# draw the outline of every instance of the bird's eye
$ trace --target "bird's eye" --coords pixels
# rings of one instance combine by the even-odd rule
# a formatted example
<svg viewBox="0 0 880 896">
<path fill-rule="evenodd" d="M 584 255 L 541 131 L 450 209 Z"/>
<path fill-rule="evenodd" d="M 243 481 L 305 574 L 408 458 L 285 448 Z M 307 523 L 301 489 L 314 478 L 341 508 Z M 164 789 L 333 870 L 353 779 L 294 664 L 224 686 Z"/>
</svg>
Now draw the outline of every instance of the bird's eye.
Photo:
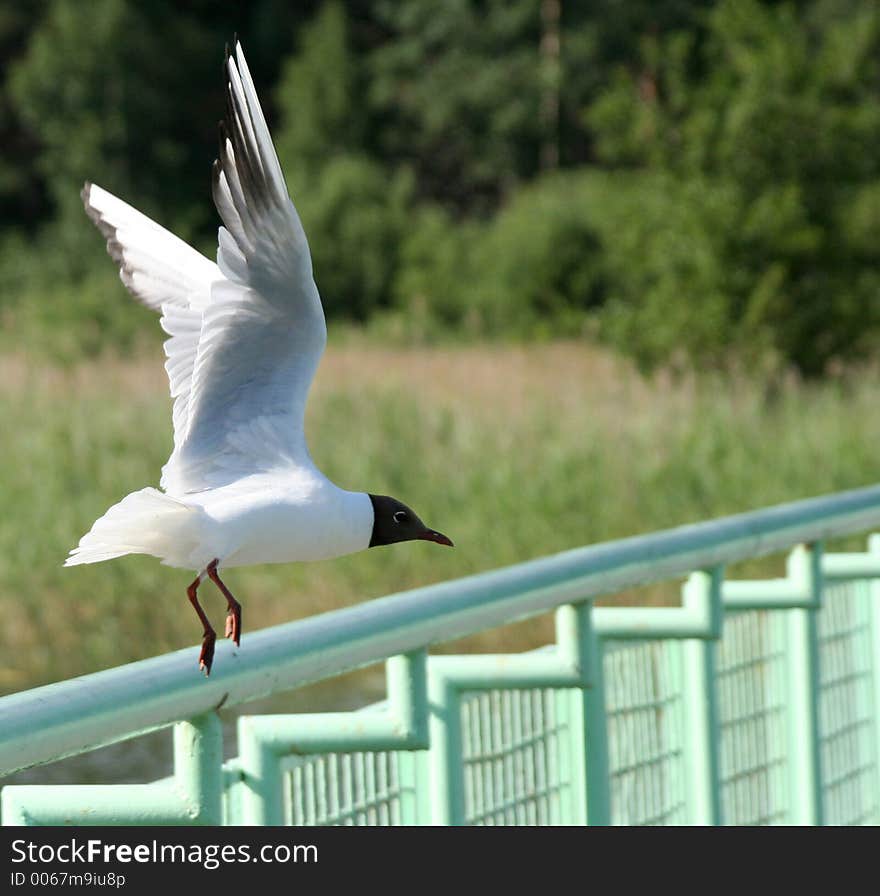
<svg viewBox="0 0 880 896">
<path fill-rule="evenodd" d="M 393 518 L 396 523 L 401 523 L 406 521 L 407 516 L 405 511 L 398 511 L 393 514 Z"/>
</svg>

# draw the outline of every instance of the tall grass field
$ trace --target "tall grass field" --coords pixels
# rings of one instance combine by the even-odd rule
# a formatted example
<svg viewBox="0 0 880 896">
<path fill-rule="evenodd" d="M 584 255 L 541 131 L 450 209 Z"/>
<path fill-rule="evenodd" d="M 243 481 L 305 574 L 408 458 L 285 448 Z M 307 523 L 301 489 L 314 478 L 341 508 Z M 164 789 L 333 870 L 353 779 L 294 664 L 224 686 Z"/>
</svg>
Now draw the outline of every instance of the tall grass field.
<svg viewBox="0 0 880 896">
<path fill-rule="evenodd" d="M 793 380 L 770 391 L 744 376 L 691 379 L 661 375 L 647 379 L 610 355 L 571 342 L 530 347 L 400 348 L 363 346 L 356 342 L 329 348 L 312 394 L 307 423 L 312 453 L 320 467 L 342 487 L 396 495 L 456 542 L 453 551 L 422 542 L 381 548 L 333 561 L 229 570 L 225 579 L 244 605 L 244 651 L 248 631 L 395 592 L 579 546 L 871 483 L 880 478 L 880 374 L 874 369 L 835 382 L 812 385 Z M 152 558 L 130 557 L 96 565 L 62 569 L 62 560 L 97 516 L 130 491 L 156 483 L 171 446 L 170 402 L 160 355 L 153 353 L 58 368 L 10 352 L 0 356 L 0 418 L 2 429 L 0 500 L 0 691 L 9 692 L 196 644 L 202 633 L 184 593 L 191 573 L 164 567 Z M 456 649 L 525 649 L 550 640 L 549 621 L 542 619 L 474 638 Z M 221 625 L 226 602 L 208 587 L 203 598 L 207 613 Z M 654 588 L 623 596 L 626 601 L 673 600 L 674 589 Z"/>
</svg>

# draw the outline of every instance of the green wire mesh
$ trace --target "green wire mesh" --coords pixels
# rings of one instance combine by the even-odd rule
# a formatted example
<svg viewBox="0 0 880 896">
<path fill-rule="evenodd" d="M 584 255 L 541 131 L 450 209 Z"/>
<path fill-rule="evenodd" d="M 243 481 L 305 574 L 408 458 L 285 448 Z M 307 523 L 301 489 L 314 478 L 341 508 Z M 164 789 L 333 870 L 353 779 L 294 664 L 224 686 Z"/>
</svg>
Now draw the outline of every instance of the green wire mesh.
<svg viewBox="0 0 880 896">
<path fill-rule="evenodd" d="M 412 791 L 413 781 L 401 781 L 401 754 L 388 752 L 359 752 L 348 754 L 329 754 L 296 759 L 287 775 L 287 823 L 297 826 L 338 825 L 401 825 L 401 799 L 405 790 Z"/>
<path fill-rule="evenodd" d="M 622 825 L 666 825 L 686 822 L 682 763 L 681 644 L 674 641 L 653 641 L 644 643 L 610 644 L 606 646 L 604 671 L 611 779 L 612 823 Z"/>
<path fill-rule="evenodd" d="M 829 585 L 826 589 L 822 610 L 818 615 L 820 678 L 819 702 L 823 796 L 827 823 L 839 825 L 876 824 L 880 819 L 877 787 L 880 757 L 878 750 L 876 720 L 874 716 L 874 664 L 879 661 L 873 649 L 870 613 L 871 586 L 864 581 Z"/>
<path fill-rule="evenodd" d="M 727 615 L 718 652 L 717 675 L 719 722 L 721 738 L 720 759 L 723 813 L 726 824 L 761 825 L 786 823 L 789 811 L 787 788 L 787 740 L 785 694 L 785 638 L 783 612 L 761 610 Z"/>
<path fill-rule="evenodd" d="M 485 825 L 518 825 L 561 824 L 565 819 L 561 806 L 569 783 L 563 776 L 560 755 L 567 732 L 566 723 L 558 718 L 554 690 L 537 689 L 497 690 L 466 693 L 461 700 L 463 753 L 465 784 L 465 816 L 468 824 Z"/>
</svg>

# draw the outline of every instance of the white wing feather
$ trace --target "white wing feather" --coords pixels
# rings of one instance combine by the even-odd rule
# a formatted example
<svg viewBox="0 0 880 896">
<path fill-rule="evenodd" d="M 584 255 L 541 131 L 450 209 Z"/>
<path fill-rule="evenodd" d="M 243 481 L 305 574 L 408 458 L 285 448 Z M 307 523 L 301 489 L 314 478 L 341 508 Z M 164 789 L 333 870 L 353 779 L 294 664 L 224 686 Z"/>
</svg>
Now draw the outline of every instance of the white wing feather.
<svg viewBox="0 0 880 896">
<path fill-rule="evenodd" d="M 210 303 L 212 283 L 223 280 L 223 275 L 216 264 L 143 214 L 97 185 L 86 183 L 82 192 L 86 212 L 106 238 L 108 252 L 119 266 L 120 278 L 134 297 L 151 309 L 162 312 L 161 325 L 171 337 L 165 342 L 166 364 L 173 404 L 174 446 L 182 443 L 188 415 L 189 394 L 204 309 Z"/>
<path fill-rule="evenodd" d="M 86 183 L 82 192 L 86 212 L 106 238 L 108 252 L 119 266 L 121 279 L 134 297 L 151 309 L 158 311 L 166 304 L 202 308 L 209 302 L 211 283 L 223 277 L 218 266 L 182 240 L 129 205 L 97 185 Z"/>
</svg>

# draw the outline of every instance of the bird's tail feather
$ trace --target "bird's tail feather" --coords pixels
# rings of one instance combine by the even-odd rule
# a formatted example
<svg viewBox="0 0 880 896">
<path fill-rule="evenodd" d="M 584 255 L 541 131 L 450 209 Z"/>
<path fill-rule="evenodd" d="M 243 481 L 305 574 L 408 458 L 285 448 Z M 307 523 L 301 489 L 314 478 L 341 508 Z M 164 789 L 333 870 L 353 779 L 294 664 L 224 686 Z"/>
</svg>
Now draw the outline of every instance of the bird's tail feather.
<svg viewBox="0 0 880 896">
<path fill-rule="evenodd" d="M 153 488 L 146 488 L 128 495 L 99 518 L 66 559 L 64 566 L 98 562 L 130 554 L 150 554 L 174 565 L 188 565 L 187 559 L 198 545 L 196 518 L 204 512 L 199 508 L 191 507 Z"/>
</svg>

